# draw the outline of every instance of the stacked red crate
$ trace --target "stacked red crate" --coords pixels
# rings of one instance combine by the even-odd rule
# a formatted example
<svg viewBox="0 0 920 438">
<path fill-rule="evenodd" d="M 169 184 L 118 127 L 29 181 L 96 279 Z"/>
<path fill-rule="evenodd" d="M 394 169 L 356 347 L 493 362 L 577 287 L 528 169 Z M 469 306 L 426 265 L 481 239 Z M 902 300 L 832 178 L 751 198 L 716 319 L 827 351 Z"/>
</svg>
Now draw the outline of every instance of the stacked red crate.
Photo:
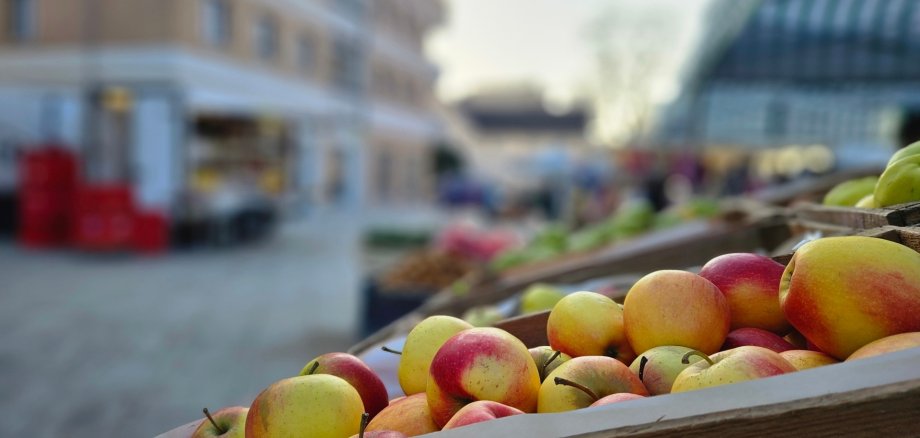
<svg viewBox="0 0 920 438">
<path fill-rule="evenodd" d="M 134 226 L 134 214 L 135 210 L 131 187 L 126 184 L 109 183 L 88 185 L 81 186 L 77 193 L 75 205 L 74 243 L 77 248 L 94 251 L 105 251 L 122 250 L 130 248 L 132 242 Z"/>
<path fill-rule="evenodd" d="M 68 243 L 72 225 L 74 192 L 79 178 L 79 169 L 76 156 L 68 150 L 56 145 L 49 145 L 35 148 L 25 153 L 20 165 L 21 184 L 20 189 L 20 214 L 19 239 L 22 244 L 29 247 L 47 247 L 62 246 Z"/>
</svg>

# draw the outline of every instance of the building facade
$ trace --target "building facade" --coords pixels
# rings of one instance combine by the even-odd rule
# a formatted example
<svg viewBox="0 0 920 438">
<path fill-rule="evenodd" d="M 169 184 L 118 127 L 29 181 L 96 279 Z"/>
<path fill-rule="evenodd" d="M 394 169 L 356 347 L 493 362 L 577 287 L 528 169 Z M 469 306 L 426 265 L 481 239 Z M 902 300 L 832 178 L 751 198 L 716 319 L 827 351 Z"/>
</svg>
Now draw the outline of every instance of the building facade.
<svg viewBox="0 0 920 438">
<path fill-rule="evenodd" d="M 380 199 L 409 201 L 424 198 L 430 172 L 425 149 L 439 137 L 441 129 L 433 110 L 433 83 L 438 71 L 422 55 L 423 36 L 442 19 L 441 2 L 334 0 L 3 0 L 0 4 L 0 148 L 26 148 L 52 140 L 70 146 L 82 156 L 87 180 L 130 182 L 141 205 L 171 212 L 186 192 L 210 193 L 258 191 L 294 209 L 322 203 L 358 207 Z M 2 174 L 15 174 L 12 160 L 6 158 Z M 0 183 L 9 188 L 15 176 Z"/>
</svg>

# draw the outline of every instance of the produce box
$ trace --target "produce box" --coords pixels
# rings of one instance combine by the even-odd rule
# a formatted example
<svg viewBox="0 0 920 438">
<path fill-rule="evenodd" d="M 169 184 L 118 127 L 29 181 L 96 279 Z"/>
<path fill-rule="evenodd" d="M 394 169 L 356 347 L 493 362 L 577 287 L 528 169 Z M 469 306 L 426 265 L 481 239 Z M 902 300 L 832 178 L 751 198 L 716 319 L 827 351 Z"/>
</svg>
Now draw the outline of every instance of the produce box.
<svg viewBox="0 0 920 438">
<path fill-rule="evenodd" d="M 589 437 L 628 436 L 645 437 L 729 435 L 735 437 L 784 436 L 877 436 L 891 434 L 898 436 L 920 436 L 920 366 L 920 347 L 872 357 L 741 383 L 631 401 L 627 404 L 616 404 L 556 414 L 522 415 L 509 417 L 438 433 L 439 437 L 523 436 L 546 437 L 573 436 Z M 545 329 L 548 311 L 500 322 L 497 326 L 519 337 L 529 346 L 545 344 Z M 920 252 L 920 228 L 889 226 L 862 232 L 861 235 L 894 241 Z M 158 438 L 188 438 L 200 420 L 162 434 Z M 395 373 L 395 369 L 380 370 L 365 355 L 365 360 L 381 374 Z M 791 253 L 773 258 L 788 263 Z"/>
<path fill-rule="evenodd" d="M 834 225 L 854 229 L 868 229 L 890 225 L 897 226 L 906 226 L 920 224 L 920 202 L 914 202 L 887 207 L 870 209 L 866 208 L 828 206 L 812 203 L 805 203 L 793 207 L 794 220 L 812 223 Z"/>
</svg>

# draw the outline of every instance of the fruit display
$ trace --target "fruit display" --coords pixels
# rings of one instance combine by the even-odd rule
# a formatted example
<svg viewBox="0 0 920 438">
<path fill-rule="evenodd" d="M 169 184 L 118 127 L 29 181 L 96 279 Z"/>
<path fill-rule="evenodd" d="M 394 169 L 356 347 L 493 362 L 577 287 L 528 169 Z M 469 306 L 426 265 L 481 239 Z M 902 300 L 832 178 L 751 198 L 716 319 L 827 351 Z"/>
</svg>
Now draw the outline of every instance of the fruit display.
<svg viewBox="0 0 920 438">
<path fill-rule="evenodd" d="M 900 204 L 920 201 L 920 142 L 916 142 L 895 152 L 891 157 L 880 176 L 871 176 L 849 180 L 841 183 L 831 189 L 825 196 L 823 200 L 823 205 L 848 207 L 871 208 L 887 207 Z"/>
<path fill-rule="evenodd" d="M 584 290 L 563 296 L 546 313 L 524 316 L 536 320 L 541 315 L 548 345 L 526 345 L 513 332 L 491 327 L 476 327 L 460 319 L 442 315 L 426 317 L 408 333 L 401 351 L 394 351 L 402 394 L 382 394 L 378 376 L 357 357 L 342 353 L 325 354 L 307 362 L 299 376 L 279 380 L 260 393 L 249 408 L 226 408 L 198 426 L 202 436 L 245 430 L 245 438 L 285 436 L 338 437 L 394 437 L 418 435 L 506 421 L 540 419 L 542 414 L 594 409 L 610 415 L 636 403 L 644 403 L 639 411 L 657 412 L 657 401 L 676 400 L 694 391 L 785 375 L 808 374 L 812 386 L 825 384 L 820 368 L 850 367 L 895 352 L 920 347 L 920 232 L 908 229 L 905 244 L 868 236 L 825 237 L 809 242 L 783 259 L 785 265 L 752 254 L 730 253 L 709 261 L 699 275 L 688 271 L 662 270 L 646 274 L 629 289 L 622 305 L 601 294 Z M 748 400 L 771 396 L 767 393 L 743 393 Z M 567 431 L 557 429 L 539 436 L 560 436 Z M 706 395 L 718 400 L 720 394 L 710 390 Z M 732 297 L 746 297 L 733 306 Z M 783 269 L 777 279 L 775 263 Z"/>
<path fill-rule="evenodd" d="M 426 249 L 409 254 L 396 265 L 382 276 L 380 280 L 382 288 L 390 290 L 422 290 L 437 291 L 448 286 L 465 275 L 473 269 L 473 264 L 464 258 L 452 254 L 431 249 Z"/>
</svg>

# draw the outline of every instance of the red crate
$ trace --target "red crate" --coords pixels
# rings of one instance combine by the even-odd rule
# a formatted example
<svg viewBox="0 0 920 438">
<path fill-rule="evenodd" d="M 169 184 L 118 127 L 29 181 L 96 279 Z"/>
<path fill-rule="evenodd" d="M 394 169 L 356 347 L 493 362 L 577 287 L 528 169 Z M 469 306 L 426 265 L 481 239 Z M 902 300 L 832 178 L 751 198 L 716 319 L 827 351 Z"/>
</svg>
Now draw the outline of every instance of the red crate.
<svg viewBox="0 0 920 438">
<path fill-rule="evenodd" d="M 74 243 L 76 247 L 87 250 L 98 251 L 105 251 L 122 250 L 130 247 L 132 242 L 134 222 L 134 208 L 132 195 L 130 186 L 119 184 L 84 186 L 78 190 L 74 210 Z"/>
<path fill-rule="evenodd" d="M 133 232 L 133 239 L 132 243 L 135 250 L 142 253 L 153 254 L 165 252 L 169 246 L 169 225 L 167 217 L 163 213 L 147 211 L 149 212 L 137 212 L 134 217 Z"/>
<path fill-rule="evenodd" d="M 27 151 L 20 163 L 21 186 L 26 189 L 65 190 L 72 190 L 76 187 L 79 176 L 78 160 L 75 154 L 63 147 L 52 145 L 48 145 Z"/>
<path fill-rule="evenodd" d="M 20 192 L 19 227 L 19 240 L 25 245 L 31 247 L 45 247 L 62 246 L 68 243 L 70 237 L 73 211 L 72 196 L 71 192 L 30 188 L 25 188 Z"/>
</svg>

